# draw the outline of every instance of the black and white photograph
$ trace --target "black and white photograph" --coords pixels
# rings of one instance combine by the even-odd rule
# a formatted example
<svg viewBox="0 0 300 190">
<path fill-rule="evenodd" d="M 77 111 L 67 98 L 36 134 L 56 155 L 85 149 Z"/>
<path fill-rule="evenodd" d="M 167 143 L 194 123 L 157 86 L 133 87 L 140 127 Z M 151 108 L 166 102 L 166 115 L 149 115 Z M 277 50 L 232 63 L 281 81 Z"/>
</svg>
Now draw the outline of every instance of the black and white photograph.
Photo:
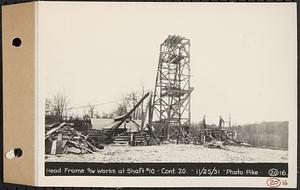
<svg viewBox="0 0 300 190">
<path fill-rule="evenodd" d="M 293 54 L 288 48 L 293 41 L 287 39 L 282 31 L 291 29 L 284 17 L 274 11 L 267 14 L 261 9 L 251 9 L 251 4 L 247 7 L 194 6 L 190 8 L 150 4 L 151 9 L 137 9 L 134 3 L 103 10 L 102 6 L 88 6 L 84 9 L 76 4 L 69 8 L 69 12 L 62 17 L 64 4 L 55 7 L 56 15 L 47 18 L 46 13 L 52 10 L 51 5 L 45 14 L 45 20 L 60 26 L 57 30 L 48 30 L 49 24 L 43 29 L 41 38 L 42 50 L 47 51 L 47 57 L 41 57 L 43 63 L 42 68 L 45 72 L 45 162 L 83 162 L 108 163 L 112 162 L 131 163 L 168 163 L 172 162 L 195 163 L 209 162 L 218 163 L 288 163 L 289 120 L 295 98 L 292 92 L 297 89 L 289 83 L 296 77 L 290 74 L 297 65 L 286 63 L 286 56 Z M 83 15 L 73 14 L 77 11 L 83 11 Z M 126 9 L 130 14 L 123 14 L 122 9 Z M 118 12 L 119 16 L 109 17 Z"/>
<path fill-rule="evenodd" d="M 208 187 L 212 186 L 221 187 L 229 183 L 235 187 L 293 187 L 295 171 L 293 166 L 296 162 L 295 142 L 297 138 L 297 82 L 296 22 L 294 6 L 290 4 L 269 4 L 153 3 L 95 3 L 91 2 L 51 3 L 44 2 L 39 4 L 37 52 L 39 129 L 39 166 L 45 169 L 39 172 L 41 184 L 66 184 L 68 179 L 79 185 L 86 183 L 93 185 L 116 186 L 114 178 L 120 179 L 118 186 L 140 186 L 136 182 L 137 177 L 148 179 L 139 181 L 141 186 L 156 186 L 160 183 L 167 187 Z M 83 176 L 82 180 L 72 180 L 76 177 Z M 218 177 L 225 177 L 217 182 Z"/>
<path fill-rule="evenodd" d="M 31 1 L 19 3 L 6 2 L 2 9 L 3 67 L 4 101 L 3 110 L 3 171 L 4 183 L 46 187 L 59 187 L 124 188 L 131 187 L 206 188 L 224 187 L 257 188 L 265 187 L 297 188 L 297 143 L 298 139 L 297 106 L 297 7 L 295 2 L 244 2 L 109 2 L 87 1 Z"/>
</svg>

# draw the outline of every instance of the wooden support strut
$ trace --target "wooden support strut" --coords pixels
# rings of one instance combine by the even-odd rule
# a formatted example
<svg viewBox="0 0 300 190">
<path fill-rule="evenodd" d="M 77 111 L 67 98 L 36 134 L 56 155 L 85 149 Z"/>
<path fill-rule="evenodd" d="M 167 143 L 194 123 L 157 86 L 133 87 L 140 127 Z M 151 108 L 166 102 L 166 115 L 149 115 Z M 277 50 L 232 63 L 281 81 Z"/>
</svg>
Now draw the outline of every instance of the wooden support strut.
<svg viewBox="0 0 300 190">
<path fill-rule="evenodd" d="M 111 128 L 110 132 L 110 136 L 116 135 L 115 134 L 115 132 L 130 116 L 143 101 L 148 97 L 149 93 L 150 92 L 146 93 L 142 99 L 131 109 L 128 113 L 121 118 L 120 122 L 119 122 L 114 126 Z"/>
</svg>

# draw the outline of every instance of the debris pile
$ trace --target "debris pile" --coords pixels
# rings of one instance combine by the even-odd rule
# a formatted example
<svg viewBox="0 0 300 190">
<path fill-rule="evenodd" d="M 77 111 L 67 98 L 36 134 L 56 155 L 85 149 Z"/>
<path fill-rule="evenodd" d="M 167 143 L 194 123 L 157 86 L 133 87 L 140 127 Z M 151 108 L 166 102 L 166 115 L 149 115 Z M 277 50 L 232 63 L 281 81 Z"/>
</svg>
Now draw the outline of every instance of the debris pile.
<svg viewBox="0 0 300 190">
<path fill-rule="evenodd" d="M 222 142 L 220 141 L 213 140 L 209 142 L 206 142 L 202 145 L 206 148 L 221 149 L 225 149 L 226 151 L 226 149 Z"/>
<path fill-rule="evenodd" d="M 68 123 L 65 122 L 61 123 L 55 123 L 51 125 L 46 125 L 45 140 L 45 153 L 54 155 L 59 154 L 64 154 L 68 153 L 81 154 L 92 153 L 98 151 L 99 149 L 90 142 L 88 136 L 86 136 L 72 128 L 72 123 Z"/>
</svg>

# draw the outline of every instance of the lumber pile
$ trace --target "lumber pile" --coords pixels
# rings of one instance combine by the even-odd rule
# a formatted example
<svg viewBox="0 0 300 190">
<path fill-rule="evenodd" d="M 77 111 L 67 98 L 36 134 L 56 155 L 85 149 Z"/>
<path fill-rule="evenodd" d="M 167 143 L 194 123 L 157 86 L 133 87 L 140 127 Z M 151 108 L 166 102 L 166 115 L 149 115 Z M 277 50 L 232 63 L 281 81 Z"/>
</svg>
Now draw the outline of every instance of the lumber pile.
<svg viewBox="0 0 300 190">
<path fill-rule="evenodd" d="M 66 153 L 80 154 L 93 153 L 99 150 L 96 146 L 95 147 L 91 141 L 90 141 L 88 136 L 86 136 L 72 128 L 72 124 L 70 123 L 62 122 L 64 123 L 55 123 L 51 125 L 47 125 L 45 129 L 46 129 L 45 136 L 45 153 L 54 155 L 59 154 L 68 154 Z"/>
<path fill-rule="evenodd" d="M 131 141 L 131 137 L 132 138 L 130 134 L 122 134 L 115 136 L 113 142 L 114 144 L 121 145 L 129 145 Z"/>
<path fill-rule="evenodd" d="M 152 139 L 149 134 L 148 134 L 144 132 L 138 131 L 140 132 L 131 132 L 133 133 L 127 132 L 116 135 L 113 139 L 113 144 L 120 145 L 127 145 L 136 146 L 153 145 L 158 143 L 154 143 Z"/>
</svg>

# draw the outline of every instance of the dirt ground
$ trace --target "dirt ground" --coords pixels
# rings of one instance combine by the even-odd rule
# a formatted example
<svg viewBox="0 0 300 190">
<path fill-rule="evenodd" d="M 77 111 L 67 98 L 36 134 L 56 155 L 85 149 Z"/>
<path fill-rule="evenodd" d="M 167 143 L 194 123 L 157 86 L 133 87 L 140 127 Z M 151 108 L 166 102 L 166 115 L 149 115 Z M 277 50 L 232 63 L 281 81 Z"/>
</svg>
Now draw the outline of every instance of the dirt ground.
<svg viewBox="0 0 300 190">
<path fill-rule="evenodd" d="M 288 152 L 284 150 L 277 150 L 261 148 L 230 146 L 226 146 L 227 150 L 206 148 L 200 145 L 186 144 L 165 144 L 157 146 L 137 146 L 133 147 L 128 145 L 107 145 L 104 149 L 92 154 L 76 155 L 78 154 L 50 155 L 46 155 L 46 161 L 53 162 L 51 161 L 60 162 L 130 162 L 238 162 L 287 162 Z"/>
</svg>

